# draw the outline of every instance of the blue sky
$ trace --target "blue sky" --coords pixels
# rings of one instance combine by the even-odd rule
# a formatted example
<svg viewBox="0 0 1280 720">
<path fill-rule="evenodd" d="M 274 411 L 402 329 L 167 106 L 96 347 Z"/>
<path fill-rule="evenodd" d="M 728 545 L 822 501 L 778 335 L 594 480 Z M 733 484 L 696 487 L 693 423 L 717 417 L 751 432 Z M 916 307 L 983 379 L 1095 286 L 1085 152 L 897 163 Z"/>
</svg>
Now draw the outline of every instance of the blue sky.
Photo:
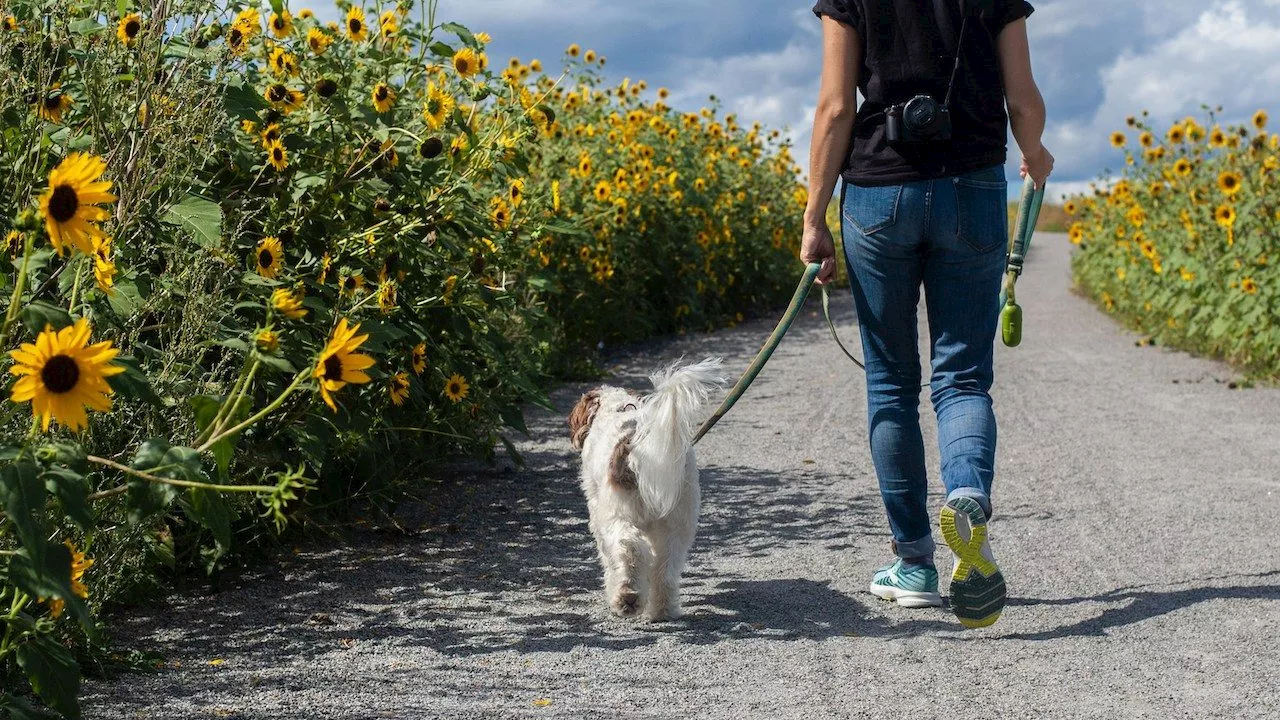
<svg viewBox="0 0 1280 720">
<path fill-rule="evenodd" d="M 1107 168 L 1118 168 L 1123 158 L 1106 143 L 1109 131 L 1122 128 L 1126 116 L 1148 109 L 1161 125 L 1190 114 L 1201 116 L 1201 104 L 1222 105 L 1226 122 L 1241 122 L 1262 106 L 1280 121 L 1280 0 L 1167 0 L 1158 3 L 1127 0 L 1033 0 L 1036 11 L 1029 21 L 1034 68 L 1051 117 L 1045 141 L 1058 160 L 1053 190 L 1079 190 Z M 548 69 L 556 67 L 566 46 L 576 42 L 608 57 L 605 72 L 610 79 L 646 79 L 651 87 L 666 86 L 673 91 L 673 104 L 681 110 L 701 107 L 712 92 L 747 122 L 758 120 L 775 127 L 789 127 L 800 157 L 806 157 L 820 62 L 819 21 L 810 13 L 810 0 L 441 0 L 440 16 L 492 34 L 491 59 L 495 66 L 512 56 L 541 59 Z M 1016 151 L 1011 144 L 1010 178 L 1016 178 Z"/>
</svg>

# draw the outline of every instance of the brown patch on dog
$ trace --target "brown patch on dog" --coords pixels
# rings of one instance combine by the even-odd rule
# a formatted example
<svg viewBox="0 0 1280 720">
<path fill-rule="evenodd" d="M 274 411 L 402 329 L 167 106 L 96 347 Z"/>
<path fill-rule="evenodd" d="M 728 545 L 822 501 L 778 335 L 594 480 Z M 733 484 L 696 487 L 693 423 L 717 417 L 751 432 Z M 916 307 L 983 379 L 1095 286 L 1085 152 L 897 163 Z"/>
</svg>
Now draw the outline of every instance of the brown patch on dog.
<svg viewBox="0 0 1280 720">
<path fill-rule="evenodd" d="M 584 444 L 592 423 L 600 405 L 599 390 L 591 390 L 582 396 L 569 415 L 568 421 L 571 437 L 571 442 L 574 449 L 581 450 Z"/>
<path fill-rule="evenodd" d="M 637 477 L 629 465 L 628 461 L 631 449 L 631 441 L 634 435 L 634 431 L 627 433 L 615 446 L 611 455 L 608 478 L 608 483 L 621 490 L 634 490 L 637 486 Z"/>
</svg>

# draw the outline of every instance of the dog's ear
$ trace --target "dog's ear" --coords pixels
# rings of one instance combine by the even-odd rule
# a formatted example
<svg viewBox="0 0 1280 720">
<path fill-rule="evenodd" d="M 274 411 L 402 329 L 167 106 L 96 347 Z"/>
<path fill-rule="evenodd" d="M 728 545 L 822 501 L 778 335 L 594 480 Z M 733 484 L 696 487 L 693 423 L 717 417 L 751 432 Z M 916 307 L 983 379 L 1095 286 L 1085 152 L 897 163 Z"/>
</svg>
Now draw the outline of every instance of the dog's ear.
<svg viewBox="0 0 1280 720">
<path fill-rule="evenodd" d="M 635 474 L 628 462 L 631 450 L 631 441 L 634 435 L 634 431 L 626 434 L 615 446 L 611 455 L 608 476 L 609 483 L 620 489 L 633 490 L 637 487 L 637 479 Z"/>
<path fill-rule="evenodd" d="M 599 390 L 591 390 L 582 396 L 569 415 L 568 421 L 573 449 L 581 450 L 584 444 L 592 423 L 600 405 Z"/>
</svg>

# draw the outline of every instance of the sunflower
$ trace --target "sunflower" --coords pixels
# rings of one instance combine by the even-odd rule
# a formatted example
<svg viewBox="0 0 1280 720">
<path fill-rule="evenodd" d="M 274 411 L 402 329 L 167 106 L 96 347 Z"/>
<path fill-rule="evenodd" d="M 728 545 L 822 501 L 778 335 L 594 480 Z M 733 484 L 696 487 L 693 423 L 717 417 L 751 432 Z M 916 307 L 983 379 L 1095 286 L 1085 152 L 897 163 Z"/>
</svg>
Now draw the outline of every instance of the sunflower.
<svg viewBox="0 0 1280 720">
<path fill-rule="evenodd" d="M 105 294 L 114 295 L 114 277 L 117 272 L 116 267 L 112 259 L 112 253 L 111 249 L 112 241 L 110 237 L 104 236 L 100 238 L 95 238 L 93 255 L 94 259 L 94 276 L 99 289 Z"/>
<path fill-rule="evenodd" d="M 491 36 L 486 32 L 479 32 L 474 34 L 474 37 L 477 43 L 481 45 L 488 45 L 491 41 Z"/>
<path fill-rule="evenodd" d="M 395 90 L 383 82 L 378 82 L 372 92 L 371 97 L 374 108 L 380 113 L 385 113 L 390 109 L 396 98 L 396 94 Z"/>
<path fill-rule="evenodd" d="M 255 251 L 255 270 L 261 276 L 272 279 L 277 277 L 283 264 L 284 253 L 281 241 L 276 236 L 266 236 L 260 241 Z"/>
<path fill-rule="evenodd" d="M 379 285 L 377 296 L 377 300 L 379 307 L 384 314 L 388 314 L 395 309 L 397 301 L 397 287 L 395 282 L 390 280 L 386 280 Z"/>
<path fill-rule="evenodd" d="M 453 97 L 432 82 L 428 86 L 425 101 L 423 107 L 423 116 L 425 120 L 432 129 L 439 129 L 444 125 L 453 109 L 455 103 Z"/>
<path fill-rule="evenodd" d="M 1236 218 L 1235 210 L 1230 205 L 1222 204 L 1215 209 L 1214 214 L 1215 221 L 1221 226 L 1229 228 L 1233 226 Z"/>
<path fill-rule="evenodd" d="M 1251 277 L 1244 277 L 1240 283 L 1240 288 L 1242 292 L 1251 295 L 1257 294 L 1258 290 L 1258 286 L 1255 280 Z"/>
<path fill-rule="evenodd" d="M 106 167 L 105 160 L 89 154 L 71 153 L 49 174 L 49 188 L 40 196 L 40 211 L 45 220 L 46 230 L 55 249 L 60 255 L 68 245 L 73 245 L 85 253 L 93 253 L 92 239 L 102 235 L 100 229 L 92 223 L 108 220 L 110 213 L 96 204 L 114 202 L 117 196 L 107 192 L 112 186 L 111 181 L 99 181 Z"/>
<path fill-rule="evenodd" d="M 272 293 L 272 305 L 276 310 L 289 319 L 302 319 L 308 312 L 302 305 L 301 292 L 291 292 L 280 287 Z"/>
<path fill-rule="evenodd" d="M 1209 133 L 1209 145 L 1213 148 L 1220 148 L 1225 146 L 1228 143 L 1226 133 L 1219 127 L 1215 126 Z"/>
<path fill-rule="evenodd" d="M 1253 115 L 1251 120 L 1252 124 L 1256 130 L 1260 131 L 1264 130 L 1267 124 L 1269 117 L 1266 111 L 1260 109 Z"/>
<path fill-rule="evenodd" d="M 337 409 L 332 395 L 350 383 L 360 384 L 369 383 L 370 377 L 363 371 L 375 365 L 375 361 L 372 357 L 354 352 L 368 339 L 368 335 L 356 335 L 360 325 L 348 326 L 347 319 L 341 318 L 328 343 L 317 359 L 312 375 L 318 382 L 321 395 L 326 404 L 336 413 Z"/>
<path fill-rule="evenodd" d="M 1146 212 L 1139 206 L 1133 206 L 1127 213 L 1126 217 L 1129 222 L 1136 227 L 1141 227 L 1144 223 L 1146 219 Z"/>
<path fill-rule="evenodd" d="M 442 289 L 442 297 L 446 303 L 450 302 L 458 281 L 458 275 L 451 275 L 445 279 Z"/>
<path fill-rule="evenodd" d="M 477 53 L 469 47 L 464 47 L 456 52 L 452 59 L 452 66 L 459 76 L 466 78 L 471 77 L 482 71 L 486 62 L 486 59 L 483 53 Z"/>
<path fill-rule="evenodd" d="M 273 145 L 277 143 L 282 142 L 283 134 L 281 126 L 277 123 L 269 123 L 263 130 L 260 135 L 261 142 L 264 149 L 268 149 Z"/>
<path fill-rule="evenodd" d="M 263 96 L 275 107 L 287 113 L 300 109 L 305 99 L 305 95 L 302 91 L 291 89 L 280 83 L 276 83 L 267 87 Z"/>
<path fill-rule="evenodd" d="M 277 141 L 270 144 L 266 147 L 267 157 L 267 162 L 278 171 L 284 171 L 288 166 L 288 155 L 286 150 L 281 142 Z"/>
<path fill-rule="evenodd" d="M 1157 250 L 1155 244 L 1150 240 L 1143 239 L 1139 244 L 1140 249 L 1143 255 L 1149 259 L 1155 259 L 1157 255 Z"/>
<path fill-rule="evenodd" d="M 333 38 L 318 27 L 313 27 L 308 30 L 306 41 L 309 48 L 314 55 L 323 55 L 333 41 Z"/>
<path fill-rule="evenodd" d="M 593 193 L 598 202 L 604 202 L 608 200 L 611 194 L 611 187 L 607 181 L 601 180 L 595 185 Z"/>
<path fill-rule="evenodd" d="M 338 88 L 337 83 L 333 80 L 329 78 L 320 78 L 314 85 L 315 90 L 318 95 L 323 98 L 328 98 L 334 95 Z"/>
<path fill-rule="evenodd" d="M 259 351 L 266 353 L 275 353 L 279 347 L 279 335 L 270 328 L 264 328 L 259 330 L 255 334 L 255 345 Z"/>
<path fill-rule="evenodd" d="M 237 23 L 232 25 L 226 36 L 226 43 L 228 47 L 234 55 L 239 55 L 247 48 L 251 35 L 242 24 Z"/>
<path fill-rule="evenodd" d="M 75 103 L 66 92 L 57 91 L 52 94 L 46 96 L 36 104 L 36 111 L 38 116 L 43 119 L 56 124 L 61 124 L 63 114 Z"/>
<path fill-rule="evenodd" d="M 1178 159 L 1174 164 L 1174 172 L 1180 176 L 1185 177 L 1189 176 L 1193 169 L 1193 165 L 1187 158 L 1183 157 Z"/>
<path fill-rule="evenodd" d="M 1081 223 L 1077 222 L 1072 224 L 1069 229 L 1068 234 L 1071 243 L 1078 245 L 1084 240 L 1084 231 Z"/>
<path fill-rule="evenodd" d="M 577 171 L 580 176 L 584 178 L 590 176 L 592 169 L 592 162 L 590 156 L 585 153 L 581 155 L 577 168 Z"/>
<path fill-rule="evenodd" d="M 500 228 L 505 229 L 509 227 L 511 223 L 511 211 L 509 206 L 505 199 L 496 198 L 491 201 L 491 209 L 490 216 L 494 223 Z"/>
<path fill-rule="evenodd" d="M 365 14 L 362 8 L 354 6 L 349 9 L 346 18 L 345 25 L 348 36 L 352 41 L 361 42 L 367 38 L 367 30 Z"/>
<path fill-rule="evenodd" d="M 1174 125 L 1169 128 L 1166 138 L 1170 144 L 1180 144 L 1184 142 L 1186 138 L 1185 128 L 1181 125 Z"/>
<path fill-rule="evenodd" d="M 127 46 L 131 46 L 135 43 L 141 32 L 142 28 L 142 23 L 141 16 L 137 13 L 131 13 L 122 18 L 118 23 L 116 32 L 117 36 L 122 43 Z"/>
<path fill-rule="evenodd" d="M 3 26 L 6 31 L 16 31 L 18 28 L 18 22 L 15 16 L 11 15 L 6 15 L 3 19 Z"/>
<path fill-rule="evenodd" d="M 343 276 L 340 281 L 340 290 L 343 295 L 350 296 L 357 294 L 363 290 L 365 283 L 363 275 L 358 273 Z"/>
<path fill-rule="evenodd" d="M 382 13 L 379 19 L 380 32 L 383 39 L 388 40 L 394 38 L 398 28 L 398 21 L 395 12 L 390 10 Z"/>
<path fill-rule="evenodd" d="M 1230 170 L 1221 172 L 1218 178 L 1218 186 L 1222 193 L 1229 197 L 1236 194 L 1240 189 L 1242 185 L 1242 176 L 1237 172 Z"/>
<path fill-rule="evenodd" d="M 581 50 L 579 44 L 572 44 L 566 49 L 566 53 L 569 57 L 576 58 L 581 54 Z"/>
<path fill-rule="evenodd" d="M 293 22 L 290 14 L 287 10 L 283 10 L 278 14 L 273 12 L 269 18 L 269 24 L 272 34 L 279 38 L 286 38 L 293 32 Z"/>
<path fill-rule="evenodd" d="M 1184 266 L 1179 269 L 1181 279 L 1186 282 L 1190 282 L 1194 281 L 1195 277 L 1195 273 L 1189 270 Z"/>
<path fill-rule="evenodd" d="M 389 378 L 387 391 L 390 399 L 393 404 L 400 407 L 408 399 L 410 386 L 409 376 L 403 372 L 397 372 Z"/>
<path fill-rule="evenodd" d="M 254 35 L 261 31 L 261 25 L 262 21 L 260 12 L 255 7 L 249 7 L 238 13 L 237 17 L 233 24 L 238 25 L 244 29 L 250 36 Z"/>
<path fill-rule="evenodd" d="M 69 540 L 65 540 L 64 544 L 70 553 L 72 559 L 70 571 L 70 583 L 73 594 L 82 599 L 88 599 L 88 588 L 83 582 L 83 578 L 87 570 L 94 565 L 95 561 L 87 558 L 85 553 L 77 550 Z M 65 600 L 61 598 L 52 598 L 49 603 L 51 617 L 55 619 L 59 618 L 65 609 Z"/>
<path fill-rule="evenodd" d="M 443 393 L 451 402 L 457 403 L 466 398 L 469 393 L 469 385 L 462 375 L 454 373 L 446 382 Z"/>
<path fill-rule="evenodd" d="M 552 192 L 553 212 L 559 212 L 561 207 L 560 184 L 558 180 L 552 182 L 551 188 Z"/>
<path fill-rule="evenodd" d="M 415 374 L 420 375 L 425 371 L 427 362 L 426 359 L 426 352 L 427 350 L 425 342 L 420 342 L 411 349 L 411 368 Z"/>
<path fill-rule="evenodd" d="M 287 52 L 282 48 L 277 47 L 272 50 L 269 56 L 269 64 L 274 74 L 278 76 L 296 76 L 299 71 L 297 60 L 293 55 Z"/>
<path fill-rule="evenodd" d="M 522 202 L 524 195 L 524 189 L 525 183 L 523 179 L 514 179 L 510 182 L 508 194 L 513 207 L 519 207 Z"/>
<path fill-rule="evenodd" d="M 583 59 L 587 64 L 591 64 L 596 61 L 597 55 L 594 50 L 588 50 L 583 54 Z"/>
<path fill-rule="evenodd" d="M 47 431 L 53 419 L 72 430 L 79 430 L 87 425 L 86 407 L 102 412 L 110 411 L 112 390 L 105 378 L 125 372 L 125 367 L 110 364 L 119 351 L 113 348 L 110 341 L 87 345 L 92 329 L 87 319 L 80 318 L 74 324 L 56 331 L 47 325 L 34 344 L 25 342 L 20 348 L 9 352 L 15 363 L 10 369 L 11 374 L 22 376 L 12 387 L 11 398 L 16 403 L 31 401 L 33 416 L 41 419 L 42 429 Z"/>
<path fill-rule="evenodd" d="M 300 19 L 310 19 L 314 17 L 314 13 L 311 9 L 304 8 L 299 12 L 298 17 Z"/>
<path fill-rule="evenodd" d="M 1079 207 L 1074 200 L 1069 200 L 1064 203 L 1063 208 L 1064 212 L 1069 215 L 1075 215 L 1079 211 Z"/>
</svg>

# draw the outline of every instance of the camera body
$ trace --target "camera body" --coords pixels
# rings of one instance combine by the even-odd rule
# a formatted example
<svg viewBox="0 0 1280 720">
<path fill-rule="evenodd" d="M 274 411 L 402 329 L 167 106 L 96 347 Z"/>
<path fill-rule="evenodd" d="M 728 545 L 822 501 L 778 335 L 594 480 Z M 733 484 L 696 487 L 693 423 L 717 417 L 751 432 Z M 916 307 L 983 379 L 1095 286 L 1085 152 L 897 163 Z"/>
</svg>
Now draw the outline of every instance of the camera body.
<svg viewBox="0 0 1280 720">
<path fill-rule="evenodd" d="M 904 102 L 889 106 L 886 110 L 886 139 L 889 145 L 908 145 L 951 140 L 952 134 L 951 116 L 947 107 L 928 95 L 919 94 Z"/>
</svg>

